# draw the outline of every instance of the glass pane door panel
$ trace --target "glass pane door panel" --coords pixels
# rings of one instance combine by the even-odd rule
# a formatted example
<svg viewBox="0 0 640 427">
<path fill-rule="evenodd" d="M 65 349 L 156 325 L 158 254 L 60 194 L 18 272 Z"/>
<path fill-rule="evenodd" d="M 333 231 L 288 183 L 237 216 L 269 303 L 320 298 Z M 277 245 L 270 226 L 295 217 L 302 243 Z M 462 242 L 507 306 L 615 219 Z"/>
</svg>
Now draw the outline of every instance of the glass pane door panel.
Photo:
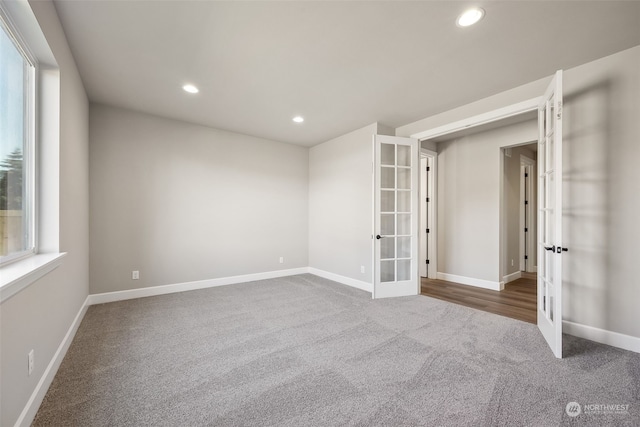
<svg viewBox="0 0 640 427">
<path fill-rule="evenodd" d="M 411 258 L 411 236 L 406 237 L 397 237 L 397 258 Z"/>
<path fill-rule="evenodd" d="M 395 166 L 395 144 L 390 144 L 382 143 L 381 148 L 380 157 L 382 165 L 386 165 Z"/>
<path fill-rule="evenodd" d="M 395 235 L 395 214 L 381 214 L 381 235 L 386 236 L 391 236 Z"/>
<path fill-rule="evenodd" d="M 401 280 L 410 280 L 411 276 L 411 260 L 398 260 L 397 263 L 398 272 L 397 273 L 399 282 Z"/>
<path fill-rule="evenodd" d="M 398 235 L 411 235 L 411 214 L 399 214 L 397 215 L 398 221 Z"/>
<path fill-rule="evenodd" d="M 391 190 L 386 191 L 382 190 L 380 193 L 381 199 L 381 212 L 395 212 L 395 191 Z"/>
<path fill-rule="evenodd" d="M 407 146 L 403 146 L 399 145 L 397 148 L 397 156 L 398 160 L 397 165 L 400 166 L 411 166 L 411 147 Z"/>
<path fill-rule="evenodd" d="M 381 239 L 380 240 L 381 249 L 380 247 L 381 254 L 381 259 L 391 259 L 395 258 L 395 237 L 386 237 Z"/>
<path fill-rule="evenodd" d="M 411 187 L 411 169 L 405 168 L 399 168 L 397 169 L 398 175 L 398 189 L 410 189 Z"/>
<path fill-rule="evenodd" d="M 411 192 L 409 191 L 398 191 L 398 212 L 410 212 L 411 210 Z"/>
<path fill-rule="evenodd" d="M 547 171 L 551 171 L 553 170 L 554 160 L 554 137 L 553 132 L 548 139 L 547 142 L 548 147 L 547 150 Z"/>
<path fill-rule="evenodd" d="M 554 117 L 555 113 L 554 104 L 554 99 L 555 98 L 551 97 L 548 102 L 549 119 L 547 121 L 547 134 L 551 134 L 554 130 L 554 124 L 555 122 Z"/>
<path fill-rule="evenodd" d="M 381 188 L 386 189 L 391 189 L 395 188 L 395 167 L 381 167 Z"/>
<path fill-rule="evenodd" d="M 388 261 L 384 260 L 380 262 L 380 282 L 395 282 L 395 261 L 393 260 Z"/>
</svg>

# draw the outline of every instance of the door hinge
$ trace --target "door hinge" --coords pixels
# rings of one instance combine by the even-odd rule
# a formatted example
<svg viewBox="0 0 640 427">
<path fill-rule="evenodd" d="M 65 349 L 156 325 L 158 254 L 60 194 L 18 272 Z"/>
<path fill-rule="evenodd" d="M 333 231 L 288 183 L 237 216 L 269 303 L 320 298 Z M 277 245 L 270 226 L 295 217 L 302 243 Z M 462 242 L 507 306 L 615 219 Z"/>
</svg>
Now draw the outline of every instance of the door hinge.
<svg viewBox="0 0 640 427">
<path fill-rule="evenodd" d="M 430 233 L 430 229 L 428 227 L 426 230 L 426 233 Z"/>
<path fill-rule="evenodd" d="M 430 202 L 430 198 L 428 196 L 426 199 L 426 202 Z"/>
<path fill-rule="evenodd" d="M 528 256 L 526 254 L 524 258 L 526 260 L 528 260 Z"/>
<path fill-rule="evenodd" d="M 528 177 L 528 173 L 525 173 L 525 178 Z"/>
<path fill-rule="evenodd" d="M 528 228 L 525 227 L 524 232 L 528 232 Z"/>
<path fill-rule="evenodd" d="M 426 264 L 428 265 L 429 264 L 429 260 L 426 260 Z"/>
<path fill-rule="evenodd" d="M 426 171 L 430 171 L 430 167 L 428 165 L 426 168 Z"/>
<path fill-rule="evenodd" d="M 557 119 L 560 120 L 562 119 L 562 109 L 563 105 L 562 101 L 559 101 L 558 104 L 557 115 Z"/>
<path fill-rule="evenodd" d="M 528 201 L 526 199 L 525 201 L 525 205 L 528 205 Z"/>
</svg>

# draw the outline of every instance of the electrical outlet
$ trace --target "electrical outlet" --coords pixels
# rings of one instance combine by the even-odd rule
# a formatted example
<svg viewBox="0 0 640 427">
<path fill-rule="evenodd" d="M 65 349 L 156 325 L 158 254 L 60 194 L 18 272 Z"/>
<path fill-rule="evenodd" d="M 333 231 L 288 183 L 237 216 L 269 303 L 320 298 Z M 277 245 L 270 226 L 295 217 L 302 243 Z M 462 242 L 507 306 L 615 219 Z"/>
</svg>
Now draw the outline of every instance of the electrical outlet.
<svg viewBox="0 0 640 427">
<path fill-rule="evenodd" d="M 34 351 L 32 348 L 28 354 L 28 373 L 29 377 L 32 373 L 34 368 Z"/>
<path fill-rule="evenodd" d="M 135 270 L 137 271 L 132 271 L 132 280 L 139 280 L 139 271 Z"/>
<path fill-rule="evenodd" d="M 284 257 L 280 257 L 279 259 L 279 263 L 282 263 L 280 264 L 284 263 Z"/>
<path fill-rule="evenodd" d="M 361 273 L 365 274 L 363 273 L 365 273 L 365 268 L 366 267 L 362 266 L 360 268 Z"/>
</svg>

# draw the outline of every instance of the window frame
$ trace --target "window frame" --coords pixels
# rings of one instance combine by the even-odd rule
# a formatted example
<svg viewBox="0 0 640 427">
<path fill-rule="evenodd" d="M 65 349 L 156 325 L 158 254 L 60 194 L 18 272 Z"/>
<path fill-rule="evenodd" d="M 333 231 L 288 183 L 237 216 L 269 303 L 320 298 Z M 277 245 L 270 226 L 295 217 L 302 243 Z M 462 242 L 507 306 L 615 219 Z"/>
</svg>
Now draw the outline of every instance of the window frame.
<svg viewBox="0 0 640 427">
<path fill-rule="evenodd" d="M 26 100 L 23 113 L 25 118 L 24 122 L 23 163 L 23 216 L 26 220 L 26 226 L 23 222 L 23 235 L 26 234 L 26 249 L 18 252 L 10 253 L 5 256 L 0 256 L 0 267 L 28 258 L 38 253 L 38 189 L 36 185 L 37 180 L 38 160 L 37 135 L 38 111 L 38 63 L 18 30 L 4 10 L 0 6 L 0 27 L 11 41 L 26 63 L 25 72 L 25 86 L 24 99 Z"/>
</svg>

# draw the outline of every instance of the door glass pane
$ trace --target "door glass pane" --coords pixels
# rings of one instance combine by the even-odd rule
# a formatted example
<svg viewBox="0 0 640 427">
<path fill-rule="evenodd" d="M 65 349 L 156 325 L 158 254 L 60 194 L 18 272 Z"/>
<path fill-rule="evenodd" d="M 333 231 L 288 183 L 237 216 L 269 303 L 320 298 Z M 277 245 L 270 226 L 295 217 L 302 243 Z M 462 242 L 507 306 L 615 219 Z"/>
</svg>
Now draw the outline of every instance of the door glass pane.
<svg viewBox="0 0 640 427">
<path fill-rule="evenodd" d="M 409 191 L 398 191 L 398 207 L 397 211 L 400 212 L 410 212 L 411 210 L 411 192 Z"/>
<path fill-rule="evenodd" d="M 407 237 L 397 237 L 397 258 L 411 258 L 411 237 L 409 236 Z"/>
<path fill-rule="evenodd" d="M 397 273 L 398 277 L 398 281 L 405 280 L 410 280 L 411 278 L 411 260 L 398 260 L 397 263 L 398 271 Z"/>
<path fill-rule="evenodd" d="M 386 237 L 380 240 L 380 254 L 381 259 L 391 259 L 395 258 L 395 237 Z"/>
<path fill-rule="evenodd" d="M 381 212 L 395 212 L 395 193 L 392 189 L 391 191 L 381 191 Z"/>
<path fill-rule="evenodd" d="M 410 189 L 411 187 L 411 169 L 407 168 L 398 168 L 398 189 Z"/>
<path fill-rule="evenodd" d="M 395 188 L 395 168 L 391 167 L 381 167 L 381 188 L 387 189 L 391 189 Z"/>
<path fill-rule="evenodd" d="M 548 134 L 554 131 L 555 118 L 554 117 L 555 112 L 554 103 L 554 97 L 551 97 L 548 103 L 549 113 L 549 118 L 547 124 L 547 132 Z"/>
<path fill-rule="evenodd" d="M 410 235 L 411 233 L 411 224 L 410 222 L 411 218 L 411 214 L 398 214 L 398 235 Z"/>
<path fill-rule="evenodd" d="M 391 282 L 395 281 L 395 270 L 394 272 L 395 264 L 395 260 L 389 261 L 380 261 L 380 278 L 381 282 Z"/>
<path fill-rule="evenodd" d="M 554 134 L 551 134 L 547 140 L 547 149 L 546 164 L 547 168 L 546 169 L 547 171 L 551 171 L 555 168 L 554 163 Z"/>
<path fill-rule="evenodd" d="M 381 154 L 381 165 L 388 165 L 395 166 L 395 144 L 390 144 L 382 143 L 380 148 Z"/>
<path fill-rule="evenodd" d="M 380 231 L 381 235 L 395 235 L 395 214 L 381 214 L 381 229 Z"/>
<path fill-rule="evenodd" d="M 409 146 L 398 145 L 397 148 L 398 163 L 396 164 L 399 166 L 411 166 L 411 147 Z"/>
</svg>

